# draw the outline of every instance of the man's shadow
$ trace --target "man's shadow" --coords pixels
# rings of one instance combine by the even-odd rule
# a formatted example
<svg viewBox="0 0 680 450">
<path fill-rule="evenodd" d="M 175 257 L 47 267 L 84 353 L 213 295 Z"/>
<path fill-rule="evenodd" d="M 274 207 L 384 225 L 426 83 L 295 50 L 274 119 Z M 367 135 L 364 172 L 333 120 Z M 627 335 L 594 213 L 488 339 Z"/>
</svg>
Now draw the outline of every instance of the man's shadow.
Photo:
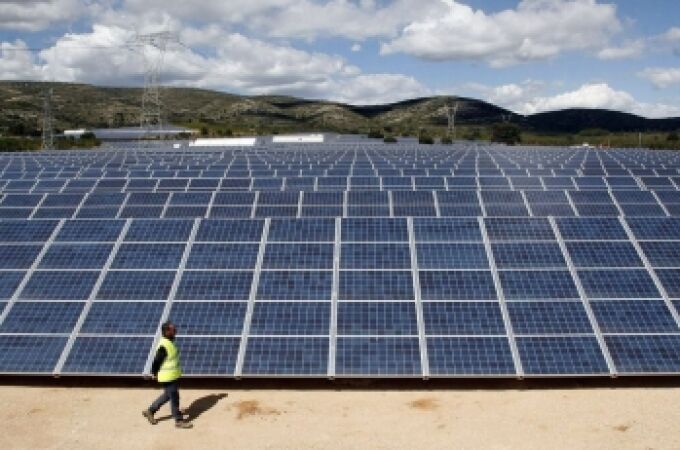
<svg viewBox="0 0 680 450">
<path fill-rule="evenodd" d="M 218 402 L 228 396 L 225 392 L 220 394 L 210 394 L 195 400 L 187 407 L 181 409 L 182 413 L 186 416 L 186 420 L 191 421 L 195 420 L 201 415 L 216 406 Z M 158 417 L 159 422 L 173 418 L 169 415 L 162 417 Z"/>
</svg>

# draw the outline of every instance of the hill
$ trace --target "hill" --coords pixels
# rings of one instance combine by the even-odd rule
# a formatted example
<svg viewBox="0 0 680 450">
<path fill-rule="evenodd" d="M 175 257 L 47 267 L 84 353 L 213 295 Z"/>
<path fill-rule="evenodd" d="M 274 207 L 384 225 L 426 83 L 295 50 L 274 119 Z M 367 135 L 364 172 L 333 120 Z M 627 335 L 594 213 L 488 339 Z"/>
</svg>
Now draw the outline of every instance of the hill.
<svg viewBox="0 0 680 450">
<path fill-rule="evenodd" d="M 243 96 L 207 90 L 184 88 L 163 88 L 165 121 L 175 124 L 199 128 L 210 134 L 266 133 L 304 131 L 332 131 L 346 133 L 366 132 L 371 129 L 386 130 L 390 133 L 416 135 L 421 128 L 442 135 L 447 123 L 447 105 L 454 101 L 460 103 L 455 123 L 462 127 L 482 127 L 505 120 L 520 124 L 524 130 L 539 133 L 576 133 L 588 129 L 600 129 L 612 132 L 631 131 L 668 131 L 680 129 L 680 118 L 668 119 L 649 119 L 629 114 L 611 111 L 575 109 L 537 114 L 525 117 L 486 102 L 470 98 L 441 96 L 415 99 L 384 105 L 361 106 L 283 96 Z M 133 126 L 138 124 L 141 94 L 140 88 L 101 87 L 82 84 L 0 81 L 0 133 L 7 135 L 34 135 L 39 133 L 42 110 L 42 92 L 46 87 L 53 88 L 52 107 L 57 129 Z"/>
</svg>

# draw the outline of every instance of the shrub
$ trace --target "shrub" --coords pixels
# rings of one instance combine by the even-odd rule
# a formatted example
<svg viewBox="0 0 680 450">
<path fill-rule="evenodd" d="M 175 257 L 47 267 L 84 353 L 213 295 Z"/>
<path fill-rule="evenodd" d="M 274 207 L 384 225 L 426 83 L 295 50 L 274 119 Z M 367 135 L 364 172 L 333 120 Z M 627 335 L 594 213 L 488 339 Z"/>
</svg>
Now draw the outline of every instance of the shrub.
<svg viewBox="0 0 680 450">
<path fill-rule="evenodd" d="M 385 136 L 383 140 L 384 143 L 396 143 L 398 142 L 396 138 L 393 136 Z"/>
<path fill-rule="evenodd" d="M 667 137 L 667 141 L 672 142 L 676 142 L 680 140 L 680 137 L 677 132 L 671 132 Z"/>
<path fill-rule="evenodd" d="M 420 135 L 418 140 L 419 144 L 425 144 L 430 145 L 434 144 L 434 140 L 431 136 L 425 135 Z"/>
<path fill-rule="evenodd" d="M 367 138 L 378 139 L 383 139 L 384 137 L 383 133 L 381 131 L 371 130 L 370 130 L 367 136 L 369 137 Z"/>
<path fill-rule="evenodd" d="M 450 136 L 446 136 L 441 138 L 441 144 L 444 144 L 449 145 L 453 143 L 453 141 Z"/>
<path fill-rule="evenodd" d="M 514 145 L 521 142 L 521 131 L 518 125 L 510 123 L 498 123 L 493 126 L 492 131 L 492 141 L 495 142 L 504 143 L 508 145 Z"/>
</svg>

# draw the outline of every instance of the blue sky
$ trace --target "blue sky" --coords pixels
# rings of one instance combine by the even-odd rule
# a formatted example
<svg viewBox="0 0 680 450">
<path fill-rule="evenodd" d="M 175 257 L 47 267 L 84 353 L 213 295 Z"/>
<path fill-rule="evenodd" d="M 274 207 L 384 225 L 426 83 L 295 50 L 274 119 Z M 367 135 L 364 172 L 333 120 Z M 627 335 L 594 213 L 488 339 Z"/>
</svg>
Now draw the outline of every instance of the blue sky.
<svg viewBox="0 0 680 450">
<path fill-rule="evenodd" d="M 428 95 L 458 95 L 480 98 L 525 114 L 571 107 L 598 107 L 631 112 L 650 117 L 680 116 L 680 2 L 673 0 L 233 0 L 39 0 L 0 1 L 0 79 L 28 79 L 116 85 L 139 85 L 143 64 L 142 54 L 152 61 L 159 56 L 153 47 L 134 46 L 134 35 L 168 30 L 181 44 L 171 44 L 164 59 L 163 78 L 167 85 L 200 87 L 244 94 L 286 94 L 364 104 L 381 103 Z"/>
</svg>

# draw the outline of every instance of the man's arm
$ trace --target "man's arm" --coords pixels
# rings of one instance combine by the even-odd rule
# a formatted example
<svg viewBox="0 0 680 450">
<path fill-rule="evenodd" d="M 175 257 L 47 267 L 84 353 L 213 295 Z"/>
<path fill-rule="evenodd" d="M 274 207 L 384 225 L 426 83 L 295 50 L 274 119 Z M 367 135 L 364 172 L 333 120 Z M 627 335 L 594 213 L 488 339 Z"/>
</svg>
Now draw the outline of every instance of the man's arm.
<svg viewBox="0 0 680 450">
<path fill-rule="evenodd" d="M 164 361 L 167 356 L 167 350 L 162 346 L 160 346 L 157 351 L 156 355 L 152 363 L 151 372 L 154 377 L 157 377 L 160 368 Z"/>
</svg>

